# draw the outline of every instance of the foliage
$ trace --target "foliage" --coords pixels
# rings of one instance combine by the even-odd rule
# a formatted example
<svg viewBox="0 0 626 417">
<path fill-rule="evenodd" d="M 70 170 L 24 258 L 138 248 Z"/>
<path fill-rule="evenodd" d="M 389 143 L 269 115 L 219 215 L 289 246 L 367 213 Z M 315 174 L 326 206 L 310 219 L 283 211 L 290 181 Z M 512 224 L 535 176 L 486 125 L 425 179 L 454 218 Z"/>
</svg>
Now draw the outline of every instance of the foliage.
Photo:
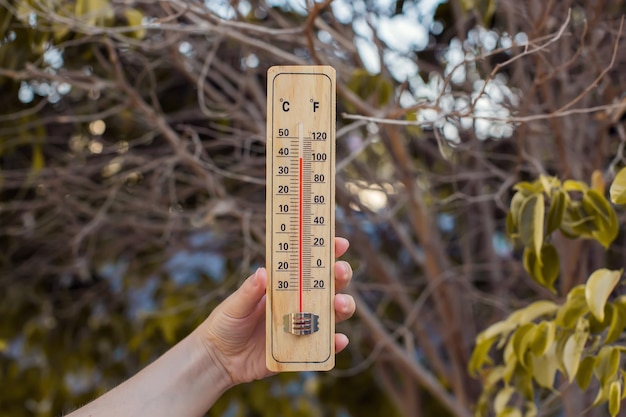
<svg viewBox="0 0 626 417">
<path fill-rule="evenodd" d="M 507 231 L 512 239 L 521 241 L 524 247 L 523 263 L 526 270 L 537 283 L 555 292 L 554 284 L 559 274 L 559 254 L 549 240 L 552 233 L 559 231 L 569 238 L 595 239 L 606 249 L 618 235 L 619 227 L 616 213 L 603 195 L 604 189 L 595 189 L 580 181 L 567 180 L 563 184 L 555 177 L 542 176 L 533 183 L 523 182 L 516 184 L 514 188 L 517 192 L 513 195 L 510 210 L 507 215 Z M 578 194 L 579 198 L 573 198 L 572 194 Z"/>
<path fill-rule="evenodd" d="M 626 326 L 626 296 L 615 296 L 614 292 L 623 276 L 623 270 L 611 270 L 604 268 L 592 272 L 585 285 L 576 286 L 570 290 L 564 303 L 560 305 L 548 300 L 537 301 L 512 313 L 508 318 L 493 324 L 477 336 L 476 345 L 468 366 L 469 372 L 482 380 L 484 389 L 476 409 L 476 415 L 486 415 L 491 405 L 497 416 L 520 416 L 531 417 L 537 415 L 536 395 L 535 387 L 551 391 L 562 389 L 562 384 L 576 382 L 582 391 L 598 385 L 598 392 L 592 406 L 607 402 L 611 417 L 619 414 L 626 374 L 621 368 L 621 353 L 626 351 L 623 337 Z M 507 219 L 507 227 L 512 237 L 521 241 L 524 246 L 524 268 L 536 282 L 554 292 L 554 285 L 559 273 L 559 253 L 549 242 L 550 235 L 558 230 L 569 238 L 595 239 L 606 249 L 617 236 L 618 228 L 617 215 L 604 196 L 604 188 L 594 189 L 582 182 L 569 180 L 562 183 L 554 177 L 542 176 L 534 183 L 522 182 L 516 185 Z M 611 201 L 623 205 L 622 191 L 626 185 L 626 167 L 617 174 L 610 188 Z M 498 361 L 502 365 L 495 365 L 489 355 L 494 345 L 498 352 Z M 572 200 L 570 193 L 581 195 L 580 201 Z M 545 194 L 550 203 L 544 201 Z M 545 206 L 549 206 L 546 217 Z"/>
</svg>

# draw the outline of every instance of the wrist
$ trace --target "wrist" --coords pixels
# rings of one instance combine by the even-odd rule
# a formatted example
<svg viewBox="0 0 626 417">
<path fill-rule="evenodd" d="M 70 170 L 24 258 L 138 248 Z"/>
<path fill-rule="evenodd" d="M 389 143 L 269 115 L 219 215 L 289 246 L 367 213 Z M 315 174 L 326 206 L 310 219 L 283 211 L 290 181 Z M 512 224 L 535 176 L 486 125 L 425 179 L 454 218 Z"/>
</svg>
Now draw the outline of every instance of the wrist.
<svg viewBox="0 0 626 417">
<path fill-rule="evenodd" d="M 204 378 L 211 386 L 219 389 L 221 394 L 235 385 L 235 384 L 227 368 L 221 359 L 221 355 L 217 347 L 201 332 L 202 326 L 201 326 L 190 334 L 189 338 L 194 347 L 195 354 L 198 355 L 198 368 L 206 378 Z"/>
</svg>

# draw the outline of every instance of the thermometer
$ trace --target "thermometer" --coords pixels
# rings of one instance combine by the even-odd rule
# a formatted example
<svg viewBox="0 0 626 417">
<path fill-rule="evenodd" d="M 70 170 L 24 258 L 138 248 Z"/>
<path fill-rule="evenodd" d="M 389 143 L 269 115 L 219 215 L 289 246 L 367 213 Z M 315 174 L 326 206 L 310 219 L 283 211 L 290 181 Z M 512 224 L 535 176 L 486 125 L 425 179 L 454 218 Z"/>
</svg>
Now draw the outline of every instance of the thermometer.
<svg viewBox="0 0 626 417">
<path fill-rule="evenodd" d="M 267 116 L 266 257 L 268 276 L 266 328 L 266 365 L 270 371 L 320 371 L 333 369 L 335 363 L 334 344 L 335 323 L 333 302 L 334 292 L 335 140 L 336 98 L 335 70 L 328 66 L 275 66 L 268 70 Z"/>
</svg>

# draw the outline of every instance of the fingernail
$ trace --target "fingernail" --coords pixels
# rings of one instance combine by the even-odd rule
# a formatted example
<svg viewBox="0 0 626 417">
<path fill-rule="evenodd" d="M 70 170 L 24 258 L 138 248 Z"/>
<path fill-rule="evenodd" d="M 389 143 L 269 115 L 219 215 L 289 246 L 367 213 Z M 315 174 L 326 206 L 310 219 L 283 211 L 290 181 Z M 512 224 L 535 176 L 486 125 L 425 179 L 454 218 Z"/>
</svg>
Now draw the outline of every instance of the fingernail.
<svg viewBox="0 0 626 417">
<path fill-rule="evenodd" d="M 349 305 L 347 297 L 341 294 L 337 295 L 340 297 L 339 302 L 340 300 L 341 310 L 343 312 L 347 312 L 349 309 Z"/>
<path fill-rule="evenodd" d="M 256 269 L 256 270 L 252 276 L 252 283 L 254 287 L 258 286 L 258 281 L 257 277 L 258 273 L 261 268 L 260 267 Z"/>
</svg>

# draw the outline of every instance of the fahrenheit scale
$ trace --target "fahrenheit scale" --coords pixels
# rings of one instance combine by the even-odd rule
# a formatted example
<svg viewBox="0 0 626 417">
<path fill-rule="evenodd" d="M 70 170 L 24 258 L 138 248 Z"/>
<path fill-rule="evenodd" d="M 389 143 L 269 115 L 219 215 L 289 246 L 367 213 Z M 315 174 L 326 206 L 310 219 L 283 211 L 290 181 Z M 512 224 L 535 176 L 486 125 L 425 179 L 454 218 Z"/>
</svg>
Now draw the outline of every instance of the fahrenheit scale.
<svg viewBox="0 0 626 417">
<path fill-rule="evenodd" d="M 270 371 L 331 370 L 335 365 L 334 344 L 335 321 L 333 304 L 334 290 L 334 219 L 335 133 L 336 103 L 335 69 L 327 66 L 275 66 L 268 70 L 267 119 L 267 215 L 266 260 L 268 269 L 266 363 Z"/>
</svg>

